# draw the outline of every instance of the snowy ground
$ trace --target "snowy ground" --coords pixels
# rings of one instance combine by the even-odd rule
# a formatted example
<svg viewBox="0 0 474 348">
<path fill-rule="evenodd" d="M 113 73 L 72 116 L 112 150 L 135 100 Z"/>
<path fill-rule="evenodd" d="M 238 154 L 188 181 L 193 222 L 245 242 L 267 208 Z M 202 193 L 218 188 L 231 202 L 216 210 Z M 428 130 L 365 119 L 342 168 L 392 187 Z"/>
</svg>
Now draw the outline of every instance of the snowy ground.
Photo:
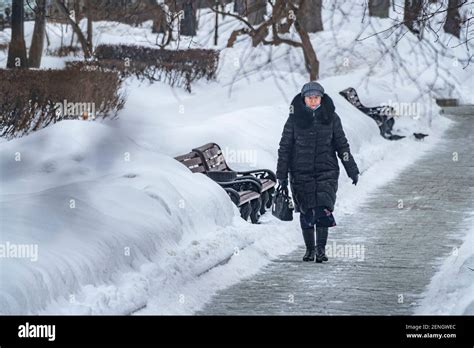
<svg viewBox="0 0 474 348">
<path fill-rule="evenodd" d="M 278 143 L 291 100 L 307 79 L 298 53 L 275 61 L 273 65 L 262 65 L 257 73 L 251 74 L 252 67 L 265 62 L 269 48 L 261 48 L 258 55 L 248 55 L 249 40 L 241 40 L 235 49 L 223 49 L 217 82 L 196 82 L 191 93 L 159 83 L 149 85 L 127 80 L 127 103 L 118 120 L 95 122 L 65 121 L 26 137 L 0 143 L 1 193 L 1 243 L 30 244 L 38 246 L 38 259 L 1 258 L 0 314 L 31 313 L 103 314 L 136 312 L 140 314 L 187 314 L 198 310 L 217 291 L 255 273 L 276 256 L 293 250 L 302 243 L 297 221 L 283 224 L 267 214 L 260 225 L 251 225 L 239 219 L 237 210 L 220 187 L 201 175 L 191 173 L 171 158 L 208 142 L 220 143 L 234 168 L 276 168 Z M 450 122 L 438 115 L 438 109 L 429 97 L 415 99 L 420 85 L 427 90 L 467 95 L 468 72 L 457 65 L 452 67 L 453 85 L 448 86 L 428 68 L 430 60 L 416 64 L 420 72 L 416 83 L 403 82 L 394 72 L 396 68 L 385 55 L 379 56 L 376 41 L 362 41 L 345 62 L 336 48 L 353 42 L 355 21 L 336 21 L 331 30 L 314 36 L 315 47 L 328 47 L 319 54 L 323 69 L 321 82 L 334 100 L 356 160 L 363 174 L 357 187 L 353 187 L 342 169 L 336 214 L 354 213 L 370 191 L 389 181 L 436 143 Z M 409 137 L 395 143 L 382 139 L 373 121 L 350 106 L 337 92 L 349 86 L 357 88 L 364 103 L 370 106 L 398 101 L 411 104 L 416 112 L 397 119 L 396 133 L 408 135 L 415 131 L 431 134 L 423 143 Z M 109 23 L 96 23 L 95 43 L 120 42 L 151 45 L 153 38 L 147 25 L 137 28 Z M 45 56 L 44 67 L 63 67 L 64 59 Z M 48 29 L 53 45 L 59 45 L 58 26 L 49 25 Z M 407 44 L 402 50 L 408 60 L 418 53 Z M 195 40 L 197 46 L 207 46 L 208 35 L 200 34 Z M 235 26 L 227 19 L 221 37 L 226 37 Z M 427 312 L 448 313 L 456 309 L 428 307 Z M 279 47 L 272 52 L 274 57 L 283 56 L 287 48 Z M 467 307 L 473 298 L 467 299 L 452 305 Z M 213 22 L 204 23 L 203 13 L 204 33 L 209 33 Z M 436 290 L 444 294 L 444 284 L 439 281 Z M 0 52 L 0 65 L 5 65 L 5 52 Z M 322 44 L 338 38 L 338 46 Z M 446 266 L 440 272 L 444 275 L 452 269 Z M 444 57 L 441 62 L 452 62 L 452 57 Z M 29 36 L 32 29 L 29 22 L 26 29 Z M 361 55 L 367 56 L 367 62 L 361 60 Z M 0 40 L 6 40 L 6 30 Z M 372 77 L 367 85 L 367 73 Z M 379 21 L 372 25 L 383 26 Z"/>
<path fill-rule="evenodd" d="M 474 219 L 471 217 L 466 220 L 466 225 L 471 226 L 467 231 L 462 246 L 452 251 L 454 252 L 445 260 L 437 274 L 433 278 L 426 292 L 425 297 L 417 313 L 423 315 L 431 314 L 440 315 L 448 314 L 459 315 L 474 315 L 474 284 L 473 280 L 474 264 Z"/>
<path fill-rule="evenodd" d="M 338 226 L 331 230 L 328 244 L 329 262 L 319 265 L 304 263 L 300 261 L 305 249 L 303 245 L 293 252 L 279 256 L 257 274 L 217 293 L 197 314 L 203 315 L 407 315 L 418 313 L 418 307 L 422 304 L 421 313 L 445 313 L 449 308 L 456 314 L 469 314 L 470 307 L 466 306 L 472 299 L 471 285 L 474 280 L 474 244 L 468 242 L 461 248 L 463 237 L 473 224 L 466 219 L 474 209 L 474 187 L 469 187 L 472 178 L 474 157 L 474 134 L 472 130 L 472 116 L 452 117 L 453 122 L 437 144 L 414 163 L 398 174 L 391 180 L 370 193 L 354 214 L 337 215 Z M 442 263 L 448 261 L 448 265 L 437 281 L 430 282 Z M 458 151 L 460 161 L 452 161 L 452 151 Z M 388 168 L 378 168 L 373 173 L 377 174 Z M 427 288 L 433 293 L 424 297 Z M 459 139 L 466 139 L 460 147 Z"/>
</svg>

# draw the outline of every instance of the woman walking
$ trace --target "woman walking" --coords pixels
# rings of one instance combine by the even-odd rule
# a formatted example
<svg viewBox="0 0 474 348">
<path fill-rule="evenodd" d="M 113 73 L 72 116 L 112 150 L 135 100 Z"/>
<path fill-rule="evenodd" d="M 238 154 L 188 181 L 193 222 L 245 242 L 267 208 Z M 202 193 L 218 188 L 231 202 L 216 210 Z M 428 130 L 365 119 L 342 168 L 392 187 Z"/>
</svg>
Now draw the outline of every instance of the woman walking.
<svg viewBox="0 0 474 348">
<path fill-rule="evenodd" d="M 338 186 L 339 168 L 337 157 L 341 160 L 347 174 L 351 178 L 354 185 L 358 183 L 359 171 L 357 165 L 352 155 L 339 117 L 335 112 L 335 107 L 331 98 L 324 92 L 324 88 L 317 82 L 309 82 L 303 86 L 301 93 L 295 96 L 291 104 L 289 117 L 284 127 L 278 151 L 277 177 L 280 186 L 286 188 L 290 184 L 295 204 L 295 211 L 300 213 L 300 223 L 306 248 L 303 261 L 328 261 L 325 251 L 328 235 L 328 227 L 317 226 L 316 222 L 317 216 L 329 215 L 333 212 L 336 199 L 336 194 Z M 315 240 L 315 224 L 316 226 L 316 241 Z"/>
</svg>

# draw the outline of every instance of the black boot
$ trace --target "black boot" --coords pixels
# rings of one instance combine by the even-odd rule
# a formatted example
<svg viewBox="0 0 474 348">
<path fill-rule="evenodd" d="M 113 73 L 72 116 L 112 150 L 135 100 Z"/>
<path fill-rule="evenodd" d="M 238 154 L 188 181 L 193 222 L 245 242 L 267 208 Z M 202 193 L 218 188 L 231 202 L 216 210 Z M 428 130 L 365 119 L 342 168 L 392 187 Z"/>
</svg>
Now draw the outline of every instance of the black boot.
<svg viewBox="0 0 474 348">
<path fill-rule="evenodd" d="M 328 259 L 325 253 L 325 247 L 327 242 L 328 234 L 328 227 L 316 227 L 316 263 L 320 263 L 324 261 L 328 261 Z"/>
<path fill-rule="evenodd" d="M 314 227 L 312 228 L 308 228 L 302 229 L 303 236 L 306 247 L 306 252 L 304 256 L 303 257 L 303 261 L 314 261 L 315 257 L 315 244 Z"/>
</svg>

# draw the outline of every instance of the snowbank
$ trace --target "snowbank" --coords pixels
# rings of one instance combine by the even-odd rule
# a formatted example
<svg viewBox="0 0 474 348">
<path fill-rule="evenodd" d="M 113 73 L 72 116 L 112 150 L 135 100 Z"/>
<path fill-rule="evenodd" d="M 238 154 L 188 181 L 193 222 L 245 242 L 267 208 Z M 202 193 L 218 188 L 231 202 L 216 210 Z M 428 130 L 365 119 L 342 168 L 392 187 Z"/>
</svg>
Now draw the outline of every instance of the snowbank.
<svg viewBox="0 0 474 348">
<path fill-rule="evenodd" d="M 474 315 L 474 217 L 465 220 L 466 234 L 462 246 L 459 248 L 455 247 L 449 257 L 445 259 L 440 269 L 433 278 L 428 287 L 420 306 L 417 310 L 417 314 L 424 315 Z"/>
<path fill-rule="evenodd" d="M 231 223 L 235 214 L 234 208 L 225 193 L 214 183 L 200 175 L 189 175 L 188 170 L 169 157 L 143 150 L 126 138 L 97 123 L 74 121 L 60 123 L 27 137 L 1 145 L 2 188 L 0 199 L 2 215 L 2 241 L 17 245 L 28 244 L 38 245 L 38 259 L 35 263 L 29 259 L 5 258 L 1 260 L 0 308 L 2 313 L 39 312 L 51 299 L 71 294 L 83 285 L 110 281 L 119 273 L 137 267 L 158 254 L 173 250 L 183 237 L 204 234 Z"/>
<path fill-rule="evenodd" d="M 281 223 L 268 216 L 257 226 L 243 222 L 223 190 L 200 174 L 193 174 L 170 157 L 208 141 L 219 142 L 228 154 L 250 151 L 254 155 L 230 164 L 236 167 L 275 167 L 278 141 L 287 116 L 286 105 L 246 107 L 226 113 L 227 101 L 219 97 L 219 89 L 184 96 L 192 108 L 193 102 L 200 104 L 193 111 L 178 116 L 175 105 L 164 95 L 162 100 L 151 97 L 162 91 L 163 85 L 132 88 L 127 106 L 119 120 L 102 122 L 65 121 L 25 137 L 1 145 L 2 191 L 0 197 L 2 215 L 2 241 L 19 244 L 38 244 L 39 256 L 36 262 L 26 259 L 2 259 L 0 294 L 1 313 L 80 313 L 85 314 L 118 313 L 126 314 L 143 308 L 139 313 L 189 313 L 198 309 L 215 291 L 254 273 L 277 255 L 293 250 L 302 242 L 297 222 Z M 446 124 L 441 122 L 424 143 L 408 139 L 401 142 L 390 142 L 381 138 L 371 120 L 355 111 L 336 95 L 334 99 L 356 158 L 364 173 L 356 189 L 342 171 L 337 214 L 352 213 L 371 189 L 386 182 L 433 145 Z M 275 93 L 268 81 L 256 86 L 269 94 Z M 214 102 L 205 100 L 211 95 L 217 97 Z M 212 268 L 227 260 L 227 264 Z M 15 161 L 19 153 L 22 161 Z"/>
</svg>

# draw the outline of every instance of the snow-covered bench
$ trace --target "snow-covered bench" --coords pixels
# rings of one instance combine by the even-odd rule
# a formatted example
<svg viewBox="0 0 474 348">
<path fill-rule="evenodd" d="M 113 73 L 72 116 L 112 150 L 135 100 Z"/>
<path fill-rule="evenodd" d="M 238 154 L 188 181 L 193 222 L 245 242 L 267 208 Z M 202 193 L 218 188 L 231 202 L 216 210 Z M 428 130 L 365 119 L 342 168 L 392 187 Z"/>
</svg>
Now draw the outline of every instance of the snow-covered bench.
<svg viewBox="0 0 474 348">
<path fill-rule="evenodd" d="M 239 209 L 242 218 L 247 221 L 250 216 L 250 218 L 252 223 L 257 223 L 259 219 L 259 214 L 261 203 L 261 197 L 262 187 L 258 181 L 251 178 L 237 177 L 237 174 L 232 172 L 225 173 L 213 172 L 208 172 L 205 163 L 200 155 L 197 152 L 193 151 L 187 154 L 175 157 L 176 160 L 183 164 L 194 173 L 201 173 L 206 175 L 210 178 L 218 183 L 227 193 L 233 202 Z"/>
<path fill-rule="evenodd" d="M 350 87 L 338 93 L 342 96 L 350 103 L 362 112 L 374 119 L 378 126 L 380 130 L 381 135 L 385 138 L 392 139 L 392 134 L 391 132 L 395 121 L 393 117 L 395 112 L 394 108 L 390 106 L 385 106 L 367 107 L 363 105 L 355 89 Z M 394 140 L 399 136 L 393 136 Z"/>
<path fill-rule="evenodd" d="M 217 173 L 224 173 L 222 175 L 229 175 L 227 173 L 232 173 L 238 178 L 256 179 L 262 187 L 261 191 L 262 191 L 260 214 L 262 215 L 267 211 L 265 210 L 271 208 L 277 180 L 275 173 L 267 169 L 261 169 L 245 171 L 236 171 L 231 169 L 226 162 L 224 155 L 219 145 L 215 143 L 209 143 L 192 150 L 200 155 L 206 166 L 206 173 L 209 175 L 220 175 Z"/>
</svg>

